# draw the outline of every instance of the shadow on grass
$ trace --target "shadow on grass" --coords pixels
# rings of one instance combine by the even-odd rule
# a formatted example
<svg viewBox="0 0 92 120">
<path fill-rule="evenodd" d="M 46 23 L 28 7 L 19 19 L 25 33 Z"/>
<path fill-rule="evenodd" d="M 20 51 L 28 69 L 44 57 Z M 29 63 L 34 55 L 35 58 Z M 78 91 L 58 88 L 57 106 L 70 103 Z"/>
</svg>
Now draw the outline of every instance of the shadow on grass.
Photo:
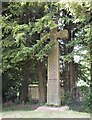
<svg viewBox="0 0 92 120">
<path fill-rule="evenodd" d="M 2 112 L 7 111 L 31 111 L 36 109 L 41 106 L 43 105 L 39 104 L 16 104 L 18 105 L 13 104 L 8 106 L 6 105 L 2 105 Z"/>
<path fill-rule="evenodd" d="M 2 112 L 9 111 L 31 111 L 35 110 L 40 107 L 44 105 L 44 104 L 39 103 L 33 104 L 27 103 L 29 104 L 13 104 L 6 106 L 8 105 L 3 104 L 2 107 Z M 70 106 L 69 104 L 69 109 L 75 111 L 79 112 L 83 112 L 92 113 L 92 110 L 88 107 L 85 108 L 81 102 L 73 102 Z M 47 106 L 46 103 L 45 106 Z"/>
<path fill-rule="evenodd" d="M 69 106 L 70 110 L 71 110 L 79 112 L 84 112 L 91 113 L 92 111 L 90 108 L 90 106 L 84 106 L 82 102 L 74 102 Z"/>
</svg>

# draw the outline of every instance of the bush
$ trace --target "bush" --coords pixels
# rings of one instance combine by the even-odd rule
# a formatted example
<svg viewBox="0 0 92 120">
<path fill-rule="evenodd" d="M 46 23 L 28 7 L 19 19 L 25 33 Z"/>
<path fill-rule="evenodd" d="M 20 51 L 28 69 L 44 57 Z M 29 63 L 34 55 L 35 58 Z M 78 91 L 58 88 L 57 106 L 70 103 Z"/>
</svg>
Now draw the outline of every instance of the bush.
<svg viewBox="0 0 92 120">
<path fill-rule="evenodd" d="M 87 91 L 87 93 L 86 91 L 83 97 L 83 102 L 82 109 L 87 112 L 92 112 L 92 103 L 91 105 L 92 101 L 92 98 L 91 100 L 92 96 L 92 92 L 91 91 Z"/>
<path fill-rule="evenodd" d="M 91 89 L 87 88 L 89 87 L 82 87 L 84 86 L 80 87 L 79 91 L 83 94 L 82 99 L 81 101 L 75 101 L 72 99 L 73 97 L 71 92 L 67 91 L 61 99 L 62 105 L 68 105 L 70 108 L 71 109 L 78 111 L 88 112 L 92 112 L 92 103 L 91 105 L 92 101 L 92 93 Z"/>
<path fill-rule="evenodd" d="M 72 96 L 71 92 L 67 91 L 67 93 L 66 91 L 64 95 L 61 99 L 61 104 L 64 105 L 69 105 L 67 106 L 71 105 L 72 101 Z"/>
</svg>

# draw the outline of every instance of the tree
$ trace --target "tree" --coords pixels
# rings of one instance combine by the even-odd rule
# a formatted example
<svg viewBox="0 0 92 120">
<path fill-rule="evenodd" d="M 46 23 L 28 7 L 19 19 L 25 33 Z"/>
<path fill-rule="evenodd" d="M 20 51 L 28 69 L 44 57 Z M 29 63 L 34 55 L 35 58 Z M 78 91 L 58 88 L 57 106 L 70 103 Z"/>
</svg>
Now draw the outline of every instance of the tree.
<svg viewBox="0 0 92 120">
<path fill-rule="evenodd" d="M 2 22 L 3 34 L 3 72 L 4 72 L 11 69 L 19 70 L 21 73 L 22 80 L 21 82 L 22 86 L 21 97 L 21 101 L 27 101 L 28 97 L 28 84 L 30 73 L 30 62 L 33 61 L 40 60 L 42 61 L 46 55 L 47 58 L 47 55 L 53 44 L 52 42 L 47 42 L 47 38 L 48 34 L 42 37 L 41 39 L 40 34 L 43 30 L 44 33 L 46 30 L 46 26 L 49 25 L 51 29 L 56 25 L 50 18 L 50 14 L 53 14 L 51 13 L 47 14 L 47 10 L 45 12 L 45 7 L 47 7 L 46 10 L 48 7 L 45 2 L 40 4 L 38 3 L 3 3 L 3 18 Z"/>
<path fill-rule="evenodd" d="M 2 27 L 3 33 L 2 37 L 3 47 L 3 75 L 7 72 L 12 75 L 16 76 L 16 70 L 18 75 L 20 76 L 20 82 L 19 82 L 22 86 L 21 101 L 27 101 L 28 96 L 28 86 L 30 78 L 32 78 L 33 73 L 35 77 L 34 71 L 36 71 L 35 66 L 35 65 L 39 66 L 41 66 L 37 68 L 39 74 L 38 77 L 39 79 L 40 95 L 43 98 L 40 100 L 44 99 L 45 93 L 43 93 L 43 91 L 45 92 L 46 83 L 46 79 L 45 66 L 46 59 L 48 55 L 48 53 L 52 47 L 54 43 L 50 41 L 49 35 L 49 31 L 53 29 L 53 28 L 62 29 L 68 29 L 69 33 L 69 40 L 63 42 L 65 42 L 65 55 L 61 55 L 65 65 L 64 70 L 62 74 L 64 73 L 64 79 L 65 91 L 69 91 L 72 93 L 72 97 L 74 98 L 73 93 L 75 89 L 76 85 L 76 81 L 83 78 L 84 81 L 89 82 L 88 73 L 85 72 L 84 68 L 87 68 L 87 63 L 91 64 L 91 39 L 92 37 L 90 33 L 91 15 L 90 17 L 91 11 L 91 7 L 89 2 L 80 2 L 82 3 L 75 2 L 71 2 L 66 4 L 58 2 L 59 3 L 35 3 L 37 2 L 31 3 L 28 2 L 24 3 L 25 2 L 18 3 L 14 3 L 10 2 L 12 3 L 3 3 L 2 16 Z M 79 63 L 75 63 L 75 56 L 82 56 L 81 61 L 80 59 Z M 82 74 L 77 74 L 76 75 L 76 71 L 79 73 L 78 71 L 82 71 Z M 80 68 L 76 69 L 75 69 L 76 64 Z M 44 88 L 40 87 L 43 83 Z M 42 33 L 46 33 L 43 36 L 42 35 L 41 37 Z M 84 65 L 81 63 L 85 62 L 86 64 Z M 89 68 L 85 70 L 89 72 Z M 14 70 L 14 74 L 10 71 Z M 83 52 L 86 51 L 85 53 Z"/>
</svg>

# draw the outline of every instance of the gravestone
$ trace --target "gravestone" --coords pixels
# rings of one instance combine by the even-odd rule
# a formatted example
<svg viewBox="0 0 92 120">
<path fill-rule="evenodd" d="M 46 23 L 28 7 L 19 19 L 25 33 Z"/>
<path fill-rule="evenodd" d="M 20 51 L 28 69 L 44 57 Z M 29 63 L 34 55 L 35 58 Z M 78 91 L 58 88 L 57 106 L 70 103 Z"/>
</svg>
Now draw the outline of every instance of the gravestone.
<svg viewBox="0 0 92 120">
<path fill-rule="evenodd" d="M 59 38 L 65 40 L 63 39 L 68 39 L 68 30 L 63 30 L 57 31 L 57 29 L 54 29 L 50 31 L 50 40 L 54 42 L 55 43 L 49 53 L 48 58 L 48 74 L 47 89 L 47 104 L 56 106 L 60 106 L 61 101 L 60 94 L 60 72 L 59 57 L 59 44 L 57 39 Z"/>
</svg>

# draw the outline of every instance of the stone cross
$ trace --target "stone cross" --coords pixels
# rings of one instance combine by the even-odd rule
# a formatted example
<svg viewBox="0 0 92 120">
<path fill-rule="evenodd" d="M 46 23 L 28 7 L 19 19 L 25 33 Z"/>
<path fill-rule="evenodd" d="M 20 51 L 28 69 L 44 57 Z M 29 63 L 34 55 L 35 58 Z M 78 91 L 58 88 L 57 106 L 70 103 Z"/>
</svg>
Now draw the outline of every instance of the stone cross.
<svg viewBox="0 0 92 120">
<path fill-rule="evenodd" d="M 48 60 L 48 74 L 47 89 L 47 104 L 56 106 L 60 106 L 61 101 L 60 94 L 60 72 L 59 57 L 59 44 L 57 39 L 59 38 L 62 39 L 68 39 L 68 30 L 63 30 L 57 31 L 57 29 L 54 29 L 50 31 L 50 40 L 54 41 L 55 42 L 55 46 L 54 44 L 53 46 L 50 52 L 49 51 Z"/>
</svg>

